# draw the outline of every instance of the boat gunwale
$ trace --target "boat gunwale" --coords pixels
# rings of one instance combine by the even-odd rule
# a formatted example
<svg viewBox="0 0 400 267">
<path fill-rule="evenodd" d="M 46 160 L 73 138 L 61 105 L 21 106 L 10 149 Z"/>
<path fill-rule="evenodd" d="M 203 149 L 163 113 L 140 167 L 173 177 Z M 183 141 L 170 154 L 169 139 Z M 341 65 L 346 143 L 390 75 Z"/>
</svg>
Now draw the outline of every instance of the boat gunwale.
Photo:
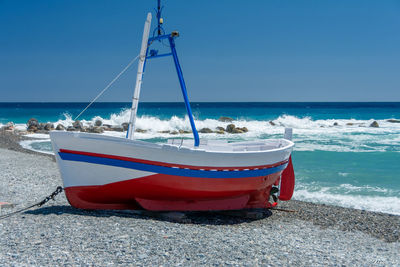
<svg viewBox="0 0 400 267">
<path fill-rule="evenodd" d="M 255 154 L 270 153 L 282 151 L 294 148 L 294 143 L 290 140 L 282 138 L 278 139 L 264 139 L 267 141 L 284 141 L 288 143 L 286 146 L 265 150 L 257 151 L 222 151 L 208 150 L 200 147 L 198 148 L 194 147 L 181 146 L 164 143 L 154 143 L 138 140 L 131 140 L 126 138 L 113 136 L 105 135 L 94 133 L 71 132 L 61 131 L 51 131 L 49 136 L 56 134 L 56 135 L 61 134 L 69 137 L 87 139 L 98 140 L 100 139 L 108 141 L 112 141 L 120 143 L 124 143 L 125 145 L 146 147 L 148 148 L 161 149 L 170 148 L 180 150 L 184 150 L 188 151 L 209 153 L 218 154 L 228 154 L 232 155 L 243 154 Z M 263 140 L 253 140 L 259 142 Z M 244 142 L 249 143 L 249 140 Z M 226 144 L 231 144 L 230 142 Z"/>
</svg>

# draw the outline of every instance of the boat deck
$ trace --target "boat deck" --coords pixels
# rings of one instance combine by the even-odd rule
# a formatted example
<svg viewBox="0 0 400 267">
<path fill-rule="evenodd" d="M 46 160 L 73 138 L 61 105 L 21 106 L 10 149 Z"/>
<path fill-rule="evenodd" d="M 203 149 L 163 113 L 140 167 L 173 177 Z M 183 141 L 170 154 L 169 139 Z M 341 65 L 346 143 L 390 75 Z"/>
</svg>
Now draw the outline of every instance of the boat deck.
<svg viewBox="0 0 400 267">
<path fill-rule="evenodd" d="M 259 140 L 255 141 L 233 142 L 229 142 L 226 140 L 213 140 L 201 139 L 198 149 L 209 151 L 213 151 L 217 152 L 221 151 L 230 152 L 246 152 L 267 151 L 281 148 L 292 145 L 291 141 L 284 139 L 270 139 L 261 141 Z M 169 139 L 166 145 L 175 147 L 193 149 L 194 147 L 194 141 L 191 139 Z"/>
</svg>

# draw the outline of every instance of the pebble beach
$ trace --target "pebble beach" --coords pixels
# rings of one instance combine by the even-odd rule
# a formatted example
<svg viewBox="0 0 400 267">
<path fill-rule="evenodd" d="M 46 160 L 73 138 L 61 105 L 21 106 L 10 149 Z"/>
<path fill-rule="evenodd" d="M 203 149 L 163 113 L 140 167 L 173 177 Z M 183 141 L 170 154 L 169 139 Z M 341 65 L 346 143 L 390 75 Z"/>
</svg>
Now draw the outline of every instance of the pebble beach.
<svg viewBox="0 0 400 267">
<path fill-rule="evenodd" d="M 57 265 L 104 266 L 108 265 L 133 266 L 313 266 L 400 266 L 400 216 L 297 201 L 281 202 L 279 207 L 293 212 L 274 210 L 257 211 L 257 218 L 249 218 L 214 212 L 191 212 L 174 214 L 174 216 L 155 216 L 145 213 L 125 211 L 88 211 L 76 209 L 70 206 L 63 193 L 44 206 L 26 211 L 4 219 L 0 220 L 0 266 L 52 266 Z M 20 137 L 3 131 L 0 137 L 0 201 L 12 203 L 15 207 L 1 209 L 0 216 L 40 201 L 54 190 L 62 183 L 57 167 L 52 156 L 27 151 L 17 145 Z"/>
</svg>

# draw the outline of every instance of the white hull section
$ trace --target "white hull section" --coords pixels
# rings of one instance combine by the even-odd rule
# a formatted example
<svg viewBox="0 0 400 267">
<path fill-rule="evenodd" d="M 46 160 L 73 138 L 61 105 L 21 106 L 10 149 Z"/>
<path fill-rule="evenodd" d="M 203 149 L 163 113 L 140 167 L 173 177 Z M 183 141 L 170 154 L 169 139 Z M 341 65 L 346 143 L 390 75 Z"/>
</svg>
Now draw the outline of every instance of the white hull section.
<svg viewBox="0 0 400 267">
<path fill-rule="evenodd" d="M 157 144 L 140 141 L 94 134 L 85 133 L 53 131 L 50 134 L 55 155 L 65 187 L 76 186 L 102 185 L 156 174 L 158 172 L 145 171 L 117 166 L 103 165 L 98 163 L 63 160 L 60 156 L 60 151 L 66 150 L 115 156 L 170 164 L 184 165 L 210 168 L 215 167 L 228 167 L 233 168 L 272 165 L 288 160 L 292 150 L 293 145 L 291 141 L 283 139 L 271 140 L 264 142 L 248 142 L 234 143 L 210 142 L 206 145 L 201 144 L 199 148 L 189 147 L 177 140 L 177 144 Z M 266 148 L 271 149 L 261 151 Z"/>
</svg>

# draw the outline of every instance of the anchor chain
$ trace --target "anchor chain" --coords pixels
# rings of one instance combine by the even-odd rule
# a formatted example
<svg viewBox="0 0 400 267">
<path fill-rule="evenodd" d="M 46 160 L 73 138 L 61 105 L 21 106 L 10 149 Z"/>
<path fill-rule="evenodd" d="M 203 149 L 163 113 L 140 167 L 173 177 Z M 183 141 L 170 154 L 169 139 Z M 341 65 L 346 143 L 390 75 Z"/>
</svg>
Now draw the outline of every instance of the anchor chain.
<svg viewBox="0 0 400 267">
<path fill-rule="evenodd" d="M 39 202 L 29 206 L 13 212 L 6 214 L 0 216 L 0 220 L 4 219 L 32 208 L 36 206 L 39 207 L 40 207 L 44 205 L 49 201 L 54 199 L 57 195 L 63 191 L 63 188 L 60 186 L 58 186 L 56 190 L 51 194 Z"/>
<path fill-rule="evenodd" d="M 50 195 L 48 196 L 36 205 L 39 207 L 43 206 L 45 204 L 49 201 L 54 199 L 57 195 L 63 191 L 63 188 L 60 186 L 58 186 L 56 190 Z"/>
</svg>

